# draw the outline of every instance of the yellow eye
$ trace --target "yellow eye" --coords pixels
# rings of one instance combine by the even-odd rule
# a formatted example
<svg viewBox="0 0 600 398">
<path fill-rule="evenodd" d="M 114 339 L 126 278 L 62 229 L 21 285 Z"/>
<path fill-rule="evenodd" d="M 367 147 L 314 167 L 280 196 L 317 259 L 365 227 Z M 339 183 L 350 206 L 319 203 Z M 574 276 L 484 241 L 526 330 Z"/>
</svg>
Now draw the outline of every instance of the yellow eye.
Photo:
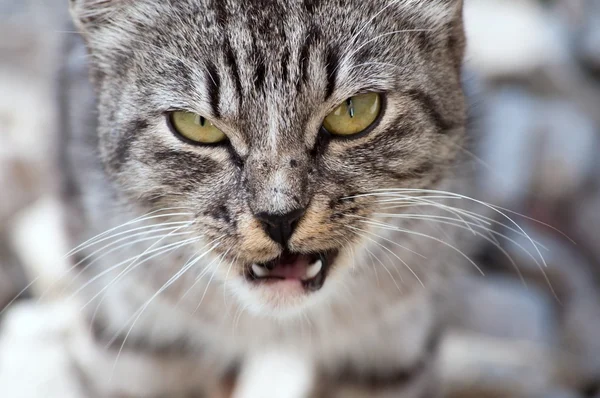
<svg viewBox="0 0 600 398">
<path fill-rule="evenodd" d="M 323 127 L 331 134 L 342 136 L 350 136 L 355 135 L 364 131 L 376 121 L 381 112 L 381 95 L 376 93 L 369 93 L 367 94 L 362 94 L 349 98 L 326 117 L 323 123 Z"/>
<path fill-rule="evenodd" d="M 177 111 L 170 114 L 170 120 L 173 127 L 180 135 L 187 139 L 198 143 L 207 144 L 215 144 L 224 141 L 228 137 L 211 122 L 202 116 L 190 112 L 182 111 Z"/>
</svg>

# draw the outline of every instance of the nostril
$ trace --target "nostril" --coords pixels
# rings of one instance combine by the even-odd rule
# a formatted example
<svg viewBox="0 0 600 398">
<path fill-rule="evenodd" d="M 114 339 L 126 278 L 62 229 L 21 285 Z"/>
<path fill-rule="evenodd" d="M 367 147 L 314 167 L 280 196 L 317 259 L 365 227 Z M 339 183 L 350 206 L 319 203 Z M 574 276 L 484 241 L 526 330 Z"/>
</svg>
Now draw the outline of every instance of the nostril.
<svg viewBox="0 0 600 398">
<path fill-rule="evenodd" d="M 304 209 L 297 209 L 290 212 L 284 214 L 276 213 L 262 212 L 255 215 L 260 220 L 270 225 L 286 224 L 291 224 L 296 221 L 304 215 L 305 211 Z"/>
<path fill-rule="evenodd" d="M 284 246 L 287 244 L 299 222 L 300 218 L 304 215 L 306 209 L 297 209 L 290 212 L 283 214 L 263 212 L 256 214 L 256 217 L 265 224 L 265 229 L 269 236 L 275 241 Z"/>
</svg>

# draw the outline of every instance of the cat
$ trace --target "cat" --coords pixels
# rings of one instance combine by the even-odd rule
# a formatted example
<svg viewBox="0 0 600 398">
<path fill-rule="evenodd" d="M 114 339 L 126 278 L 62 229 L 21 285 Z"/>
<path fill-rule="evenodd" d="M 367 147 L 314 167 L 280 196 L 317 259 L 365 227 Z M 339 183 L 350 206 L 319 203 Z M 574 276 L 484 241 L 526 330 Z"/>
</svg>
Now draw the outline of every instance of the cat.
<svg viewBox="0 0 600 398">
<path fill-rule="evenodd" d="M 262 397 L 433 397 L 439 394 L 437 359 L 443 328 L 443 290 L 447 276 L 464 265 L 463 229 L 434 221 L 447 215 L 469 179 L 460 177 L 461 147 L 467 143 L 467 107 L 462 82 L 462 66 L 465 47 L 461 0 L 252 0 L 70 0 L 71 14 L 84 43 L 71 37 L 62 81 L 64 198 L 69 232 L 75 249 L 70 253 L 86 316 L 81 328 L 90 331 L 77 349 L 79 367 L 92 396 L 112 397 L 209 396 Z"/>
</svg>

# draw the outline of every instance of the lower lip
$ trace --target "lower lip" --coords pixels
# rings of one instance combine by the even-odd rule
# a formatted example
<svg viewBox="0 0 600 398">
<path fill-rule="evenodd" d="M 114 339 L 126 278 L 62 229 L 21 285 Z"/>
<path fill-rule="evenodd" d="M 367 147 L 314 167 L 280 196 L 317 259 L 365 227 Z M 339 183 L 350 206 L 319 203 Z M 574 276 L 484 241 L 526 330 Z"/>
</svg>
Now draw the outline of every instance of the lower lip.
<svg viewBox="0 0 600 398">
<path fill-rule="evenodd" d="M 324 278 L 326 278 L 326 274 L 320 274 L 315 278 L 305 281 L 294 278 L 260 278 L 252 280 L 252 283 L 256 286 L 262 286 L 280 293 L 287 293 L 300 292 L 304 293 L 312 291 L 316 291 L 321 289 L 324 283 Z M 320 282 L 315 282 L 316 279 L 320 279 Z M 321 272 L 327 272 L 325 270 Z"/>
<path fill-rule="evenodd" d="M 304 294 L 306 291 L 304 284 L 301 280 L 295 279 L 286 279 L 268 278 L 254 282 L 258 286 L 263 286 L 267 288 L 271 291 L 276 293 L 288 295 L 291 294 Z"/>
</svg>

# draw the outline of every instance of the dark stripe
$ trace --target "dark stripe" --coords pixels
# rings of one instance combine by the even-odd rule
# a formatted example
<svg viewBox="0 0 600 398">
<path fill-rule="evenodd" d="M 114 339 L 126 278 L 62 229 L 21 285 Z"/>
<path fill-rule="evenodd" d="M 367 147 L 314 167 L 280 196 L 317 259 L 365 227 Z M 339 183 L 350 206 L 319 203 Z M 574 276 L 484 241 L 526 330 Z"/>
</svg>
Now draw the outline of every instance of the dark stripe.
<svg viewBox="0 0 600 398">
<path fill-rule="evenodd" d="M 208 93 L 210 101 L 211 106 L 213 111 L 213 115 L 217 118 L 221 117 L 220 116 L 219 101 L 220 103 L 220 78 L 217 71 L 216 67 L 213 63 L 209 62 L 207 64 L 206 78 Z"/>
<path fill-rule="evenodd" d="M 329 133 L 321 131 L 317 136 L 315 144 L 310 153 L 313 158 L 322 158 L 322 156 L 326 151 L 331 141 L 331 136 Z"/>
<path fill-rule="evenodd" d="M 211 2 L 214 8 L 214 9 L 216 21 L 220 26 L 225 27 L 227 24 L 228 18 L 228 14 L 226 5 L 226 1 L 220 0 L 215 0 Z"/>
<path fill-rule="evenodd" d="M 393 178 L 402 181 L 410 179 L 421 178 L 429 174 L 433 171 L 435 167 L 434 163 L 428 160 L 412 169 L 404 171 L 398 171 L 393 169 L 389 169 L 385 167 L 377 167 L 376 169 L 389 175 Z"/>
<path fill-rule="evenodd" d="M 231 215 L 228 208 L 223 204 L 224 205 L 217 206 L 212 213 L 212 216 L 216 219 L 220 220 L 229 225 L 232 221 Z"/>
<path fill-rule="evenodd" d="M 244 166 L 245 165 L 245 161 L 235 150 L 232 145 L 227 145 L 226 148 L 228 151 L 231 160 L 236 167 L 241 170 Z"/>
<path fill-rule="evenodd" d="M 427 54 L 432 52 L 434 49 L 435 38 L 428 34 L 428 32 L 420 30 L 422 31 L 414 32 L 414 39 L 417 43 L 418 46 L 421 51 Z M 414 29 L 419 29 L 415 27 Z"/>
<path fill-rule="evenodd" d="M 118 49 L 113 51 L 112 51 L 110 55 L 112 59 L 112 64 L 111 72 L 116 73 L 119 77 L 123 77 L 127 76 L 133 65 L 133 52 L 129 49 Z"/>
<path fill-rule="evenodd" d="M 451 129 L 455 127 L 452 123 L 446 120 L 439 111 L 433 98 L 424 92 L 418 89 L 413 89 L 403 93 L 408 97 L 419 103 L 423 109 L 428 115 L 431 120 L 436 126 L 439 133 L 444 133 Z"/>
<path fill-rule="evenodd" d="M 147 121 L 140 119 L 136 119 L 128 124 L 118 145 L 110 162 L 112 167 L 116 170 L 120 170 L 121 166 L 128 161 L 132 144 L 134 143 L 140 132 L 147 129 L 149 125 Z"/>
<path fill-rule="evenodd" d="M 160 176 L 160 180 L 163 185 L 168 187 L 172 187 L 178 191 L 189 192 L 197 190 L 209 179 L 214 177 L 215 173 L 219 173 L 221 169 L 221 164 L 207 156 L 204 156 L 189 152 L 177 151 L 165 148 L 156 148 L 155 152 L 151 154 L 152 158 L 156 164 L 160 164 L 166 170 L 170 172 Z M 185 168 L 180 166 L 185 164 Z"/>
<path fill-rule="evenodd" d="M 327 83 L 325 96 L 325 100 L 328 100 L 334 92 L 336 85 L 337 73 L 339 65 L 339 57 L 337 52 L 333 48 L 329 48 L 327 52 L 326 59 L 326 63 Z"/>
<path fill-rule="evenodd" d="M 192 75 L 192 71 L 189 66 L 180 60 L 175 60 L 171 59 L 167 62 L 169 62 L 169 67 L 173 69 L 172 76 L 176 78 L 178 84 L 184 87 L 187 91 L 191 91 L 194 89 Z M 139 86 L 142 87 L 148 87 L 148 82 L 144 80 Z"/>
<path fill-rule="evenodd" d="M 266 66 L 262 58 L 261 58 L 257 60 L 257 66 L 255 71 L 254 80 L 255 87 L 257 91 L 259 91 L 263 89 L 264 81 L 265 83 L 266 71 Z"/>
<path fill-rule="evenodd" d="M 402 386 L 407 384 L 413 379 L 417 377 L 424 369 L 424 363 L 419 362 L 413 367 L 409 369 L 398 369 L 390 368 L 383 371 L 362 372 L 352 367 L 345 367 L 339 374 L 336 381 L 341 384 L 347 386 L 358 386 L 374 390 L 379 390 Z"/>
<path fill-rule="evenodd" d="M 449 37 L 448 38 L 448 47 L 451 54 L 452 55 L 456 70 L 460 73 L 462 69 L 464 54 L 464 33 L 462 27 L 459 22 L 454 21 L 448 24 Z"/>
<path fill-rule="evenodd" d="M 287 82 L 289 73 L 289 63 L 290 53 L 288 48 L 285 48 L 281 58 L 281 70 L 282 82 Z"/>
<path fill-rule="evenodd" d="M 240 105 L 242 98 L 243 94 L 241 81 L 239 72 L 239 68 L 237 63 L 236 58 L 228 38 L 226 38 L 224 42 L 225 54 L 225 61 L 228 67 L 230 68 L 232 77 L 239 99 Z"/>
<path fill-rule="evenodd" d="M 317 32 L 314 26 L 311 26 L 308 31 L 304 42 L 301 48 L 299 58 L 300 70 L 300 74 L 299 78 L 297 82 L 297 90 L 301 92 L 301 88 L 308 82 L 308 72 L 310 57 L 310 49 L 316 39 Z"/>
<path fill-rule="evenodd" d="M 120 351 L 122 347 L 126 351 L 136 352 L 138 354 L 145 354 L 158 355 L 166 357 L 183 357 L 199 353 L 194 344 L 183 338 L 179 338 L 173 341 L 165 342 L 152 341 L 147 335 L 141 336 L 127 335 L 109 329 L 96 317 L 89 325 L 94 341 L 103 348 L 114 351 Z"/>
<path fill-rule="evenodd" d="M 344 385 L 365 387 L 374 390 L 381 390 L 401 387 L 420 377 L 432 363 L 433 357 L 437 354 L 441 337 L 441 332 L 439 328 L 435 327 L 430 332 L 430 334 L 423 347 L 423 355 L 413 365 L 407 368 L 397 368 L 389 367 L 384 370 L 372 370 L 370 373 L 359 370 L 354 364 L 349 363 L 337 374 L 336 381 Z"/>
<path fill-rule="evenodd" d="M 223 389 L 224 397 L 232 397 L 238 380 L 242 365 L 239 361 L 235 361 L 226 371 L 220 383 Z"/>
<path fill-rule="evenodd" d="M 373 46 L 363 46 L 358 52 L 353 55 L 353 62 L 358 65 L 365 63 L 377 58 L 377 53 L 378 49 Z"/>
<path fill-rule="evenodd" d="M 304 0 L 304 5 L 306 9 L 309 14 L 313 14 L 315 13 L 317 8 L 319 7 L 321 0 Z"/>
</svg>

